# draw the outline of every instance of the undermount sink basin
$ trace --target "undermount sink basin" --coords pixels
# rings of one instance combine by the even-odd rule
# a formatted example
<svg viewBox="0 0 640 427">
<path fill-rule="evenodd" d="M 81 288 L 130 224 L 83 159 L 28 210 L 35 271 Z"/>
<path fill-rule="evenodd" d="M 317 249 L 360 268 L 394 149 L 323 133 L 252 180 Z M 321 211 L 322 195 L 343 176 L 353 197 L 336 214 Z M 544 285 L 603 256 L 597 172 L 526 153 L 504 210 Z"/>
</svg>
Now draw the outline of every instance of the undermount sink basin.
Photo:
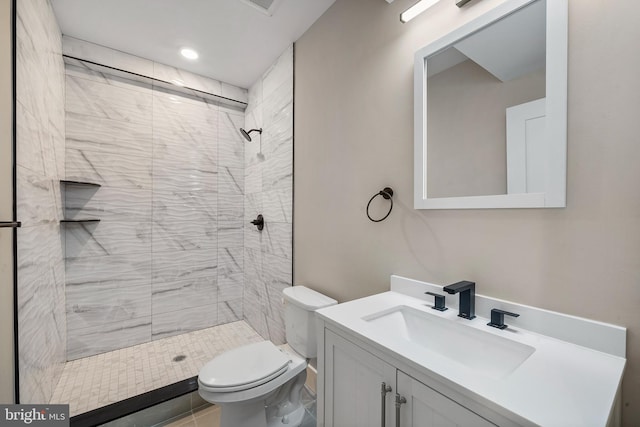
<svg viewBox="0 0 640 427">
<path fill-rule="evenodd" d="M 377 334 L 417 346 L 421 349 L 437 353 L 445 357 L 479 373 L 496 378 L 501 378 L 512 372 L 535 352 L 535 348 L 471 327 L 459 324 L 452 320 L 429 314 L 408 306 L 400 306 L 364 317 L 362 318 L 375 327 Z"/>
</svg>

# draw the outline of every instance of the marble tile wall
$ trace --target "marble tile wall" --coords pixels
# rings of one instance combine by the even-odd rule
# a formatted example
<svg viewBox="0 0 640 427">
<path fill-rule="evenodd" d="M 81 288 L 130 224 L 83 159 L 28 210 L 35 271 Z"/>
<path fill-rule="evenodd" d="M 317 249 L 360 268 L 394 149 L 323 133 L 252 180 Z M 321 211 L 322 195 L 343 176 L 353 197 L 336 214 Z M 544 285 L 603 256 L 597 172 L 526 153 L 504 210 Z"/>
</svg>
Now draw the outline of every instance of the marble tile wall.
<svg viewBox="0 0 640 427">
<path fill-rule="evenodd" d="M 245 319 L 265 338 L 279 344 L 285 343 L 282 297 L 282 289 L 292 285 L 292 267 L 293 129 L 293 46 L 290 46 L 249 90 L 249 99 L 245 117 L 245 128 L 263 128 L 263 133 L 254 137 L 253 142 L 245 144 L 245 161 L 244 204 L 245 216 L 244 239 L 245 289 L 243 301 Z M 264 215 L 265 227 L 262 233 L 248 222 L 260 214 Z"/>
<path fill-rule="evenodd" d="M 238 129 L 244 125 L 245 116 L 237 111 L 220 106 L 219 117 L 219 156 L 220 160 L 218 180 L 218 321 L 222 323 L 243 319 L 244 269 L 244 238 L 243 234 L 244 220 L 244 158 L 246 145 L 240 135 Z"/>
<path fill-rule="evenodd" d="M 66 179 L 99 183 L 100 189 L 67 185 L 64 198 L 65 216 L 70 219 L 101 219 L 100 223 L 72 224 L 66 225 L 66 304 L 68 341 L 67 356 L 70 360 L 150 340 L 152 325 L 151 317 L 152 271 L 152 191 L 153 143 L 152 139 L 153 93 L 151 85 L 132 83 L 89 72 L 78 66 L 66 65 Z"/>
<path fill-rule="evenodd" d="M 65 124 L 64 115 L 64 66 L 61 55 L 61 35 L 50 2 L 46 0 L 17 1 L 17 104 L 16 108 L 17 138 L 18 217 L 24 224 L 18 231 L 18 317 L 20 396 L 22 403 L 48 403 L 63 369 L 66 349 L 65 306 L 64 236 L 59 223 L 62 213 L 60 179 L 64 177 Z"/>
<path fill-rule="evenodd" d="M 77 62 L 66 64 L 66 124 L 67 130 L 66 163 L 67 179 L 100 183 L 100 189 L 66 186 L 65 213 L 70 218 L 99 218 L 101 222 L 66 226 L 66 301 L 68 340 L 68 356 L 71 360 L 237 320 L 243 319 L 244 261 L 243 245 L 244 145 L 238 138 L 238 128 L 244 125 L 244 112 L 206 99 L 178 93 L 146 83 L 103 73 Z M 232 93 L 246 99 L 247 91 L 210 79 L 100 46 L 65 37 L 63 43 L 64 53 L 164 80 L 183 79 L 192 87 L 217 93 Z"/>
</svg>

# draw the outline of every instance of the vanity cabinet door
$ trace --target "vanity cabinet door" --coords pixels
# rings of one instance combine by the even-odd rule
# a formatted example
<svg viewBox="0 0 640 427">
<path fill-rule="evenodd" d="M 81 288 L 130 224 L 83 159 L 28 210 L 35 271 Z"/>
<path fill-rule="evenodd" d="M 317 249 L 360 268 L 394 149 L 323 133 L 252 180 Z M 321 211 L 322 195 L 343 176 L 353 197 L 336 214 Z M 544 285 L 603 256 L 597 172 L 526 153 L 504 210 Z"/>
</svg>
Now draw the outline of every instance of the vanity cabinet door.
<svg viewBox="0 0 640 427">
<path fill-rule="evenodd" d="M 406 374 L 401 371 L 397 371 L 398 393 L 406 399 L 400 410 L 400 422 L 398 427 L 487 427 L 496 425 L 483 418 Z"/>
<path fill-rule="evenodd" d="M 325 396 L 324 413 L 325 427 L 394 427 L 394 404 L 396 371 L 394 367 L 334 333 L 325 329 Z M 382 395 L 382 382 L 392 389 L 386 395 Z M 382 405 L 384 399 L 384 412 Z M 386 417 L 382 419 L 383 412 Z"/>
</svg>

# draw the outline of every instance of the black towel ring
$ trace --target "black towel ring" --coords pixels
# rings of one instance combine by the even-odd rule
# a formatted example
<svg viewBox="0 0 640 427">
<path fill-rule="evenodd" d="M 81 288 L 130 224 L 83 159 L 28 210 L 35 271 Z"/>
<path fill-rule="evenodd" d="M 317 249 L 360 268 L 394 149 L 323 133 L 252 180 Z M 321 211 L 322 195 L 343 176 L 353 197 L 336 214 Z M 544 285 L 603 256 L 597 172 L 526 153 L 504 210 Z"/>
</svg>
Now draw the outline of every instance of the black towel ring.
<svg viewBox="0 0 640 427">
<path fill-rule="evenodd" d="M 393 200 L 392 198 L 393 194 L 393 190 L 389 187 L 385 187 L 383 190 L 373 195 L 369 201 L 366 209 L 367 217 L 373 222 L 380 222 L 386 219 L 390 214 L 393 208 Z M 372 218 L 369 213 L 369 208 L 371 203 L 377 196 L 381 196 L 385 199 L 390 201 L 391 204 L 388 213 L 382 218 L 377 220 Z"/>
</svg>

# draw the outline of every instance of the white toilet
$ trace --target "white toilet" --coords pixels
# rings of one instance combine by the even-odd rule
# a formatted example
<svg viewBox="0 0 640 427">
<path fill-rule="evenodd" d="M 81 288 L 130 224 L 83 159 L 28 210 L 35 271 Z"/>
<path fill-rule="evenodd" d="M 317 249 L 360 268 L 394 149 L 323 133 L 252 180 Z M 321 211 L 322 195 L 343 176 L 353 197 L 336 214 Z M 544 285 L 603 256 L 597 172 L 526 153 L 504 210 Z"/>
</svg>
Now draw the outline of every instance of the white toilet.
<svg viewBox="0 0 640 427">
<path fill-rule="evenodd" d="M 298 427 L 302 421 L 305 412 L 299 397 L 306 378 L 307 359 L 316 357 L 317 351 L 315 320 L 315 310 L 337 304 L 335 300 L 303 286 L 284 288 L 286 337 L 289 345 L 299 354 L 292 354 L 279 348 L 269 341 L 265 341 L 247 345 L 234 349 L 217 356 L 205 365 L 200 371 L 198 379 L 200 396 L 207 401 L 221 406 L 221 427 Z"/>
</svg>

